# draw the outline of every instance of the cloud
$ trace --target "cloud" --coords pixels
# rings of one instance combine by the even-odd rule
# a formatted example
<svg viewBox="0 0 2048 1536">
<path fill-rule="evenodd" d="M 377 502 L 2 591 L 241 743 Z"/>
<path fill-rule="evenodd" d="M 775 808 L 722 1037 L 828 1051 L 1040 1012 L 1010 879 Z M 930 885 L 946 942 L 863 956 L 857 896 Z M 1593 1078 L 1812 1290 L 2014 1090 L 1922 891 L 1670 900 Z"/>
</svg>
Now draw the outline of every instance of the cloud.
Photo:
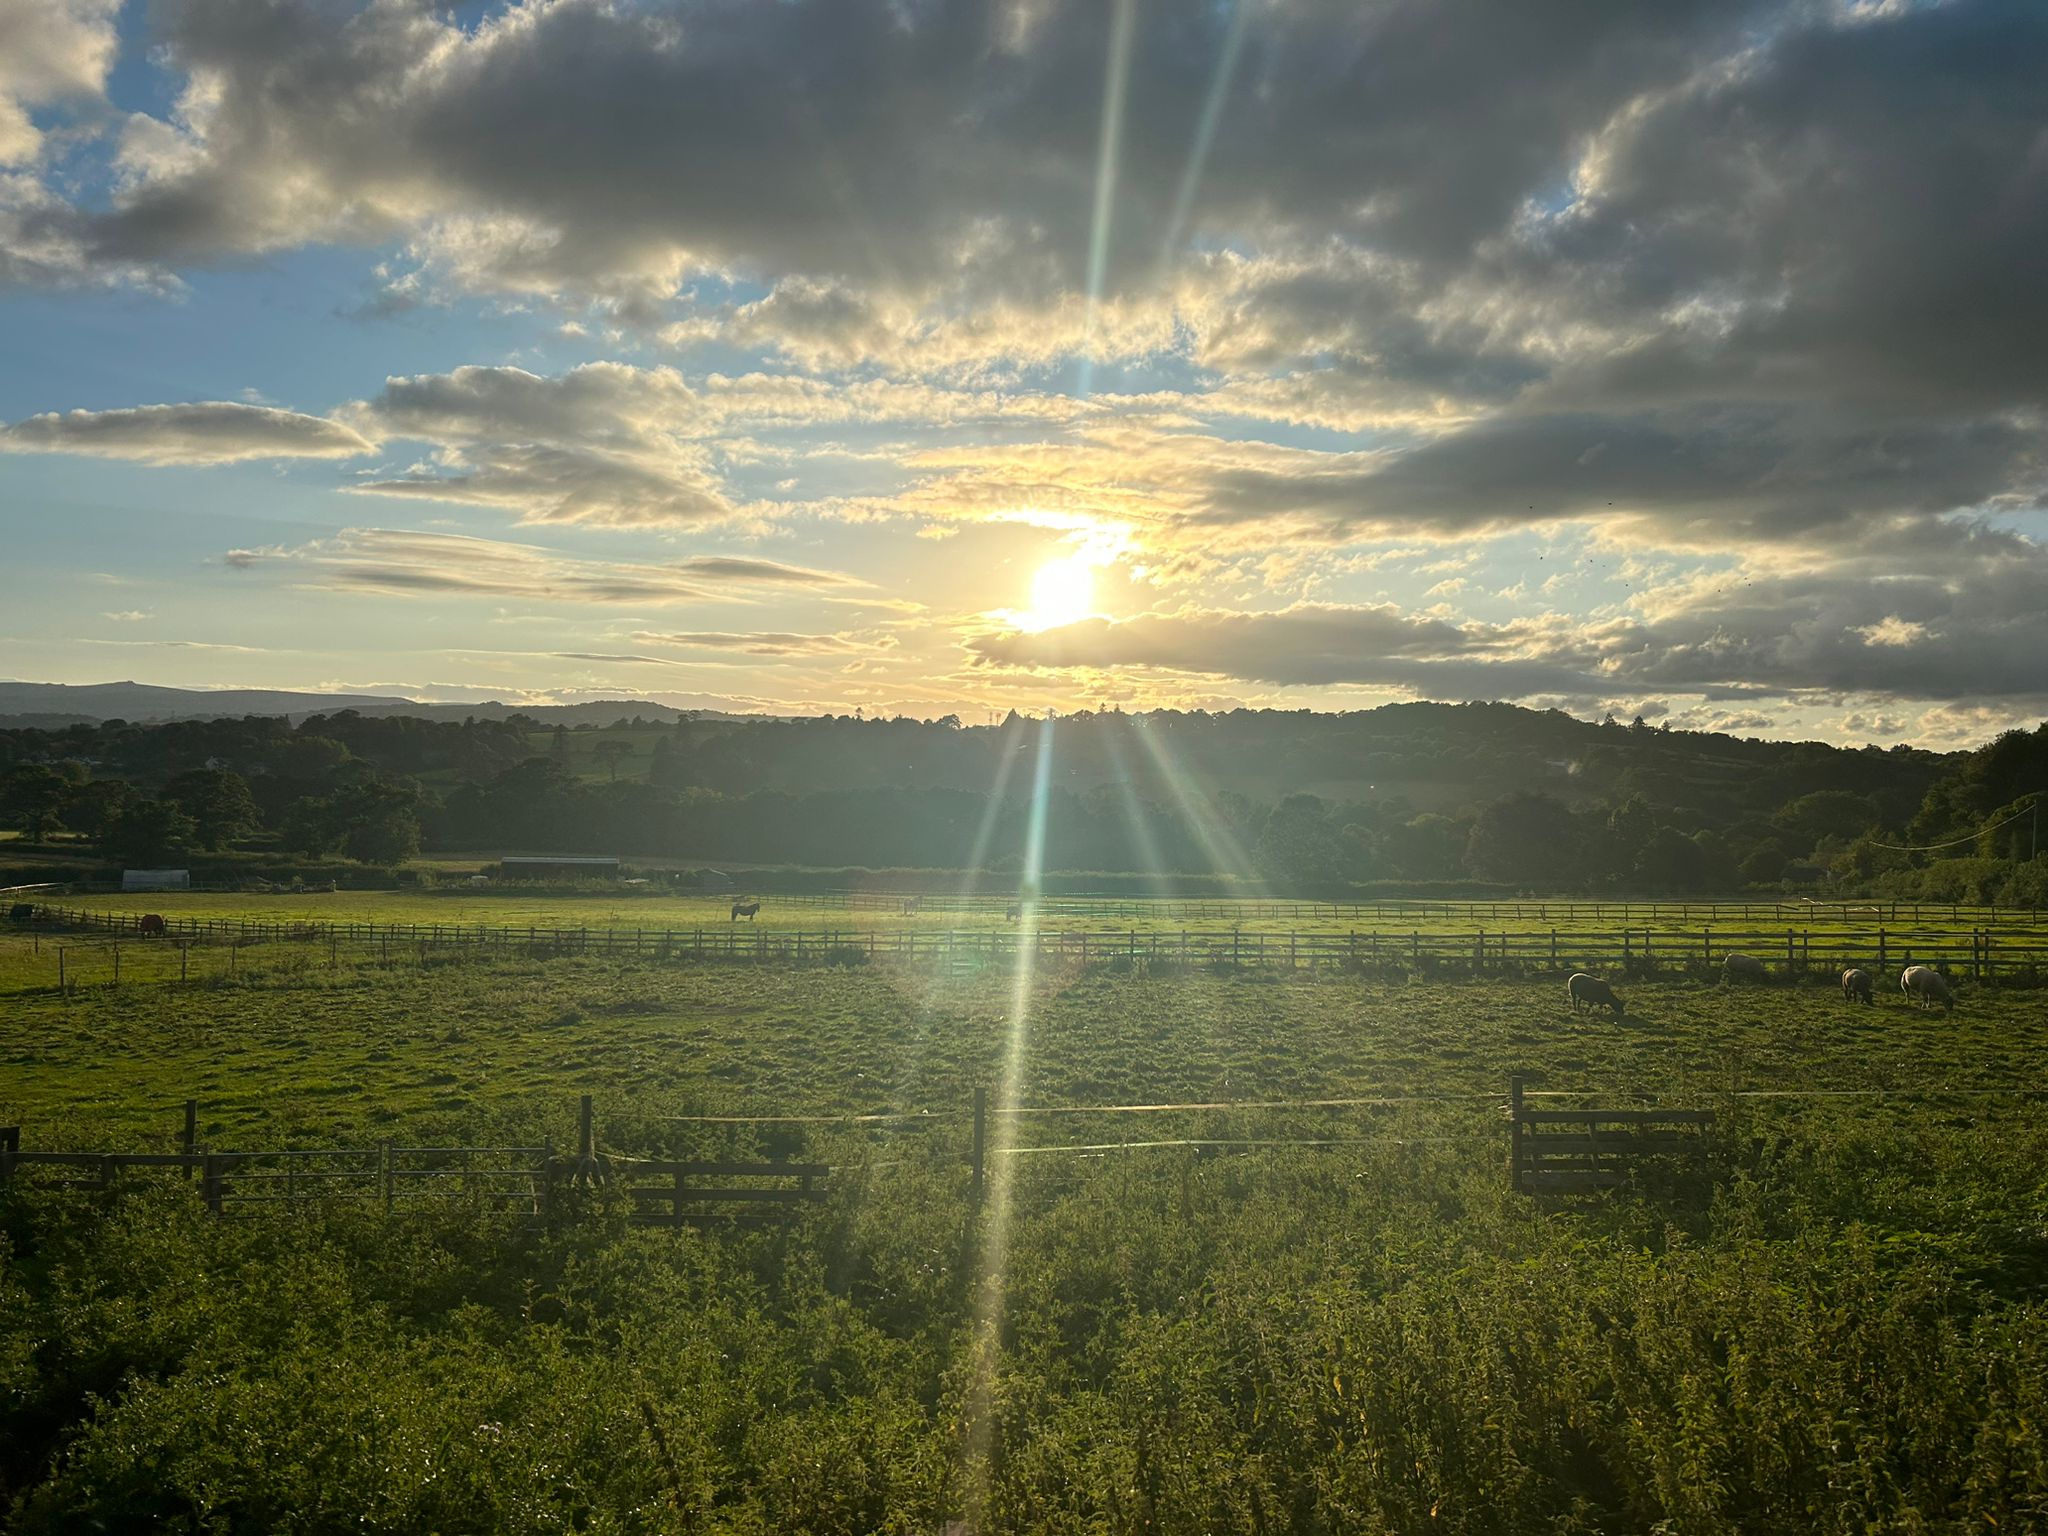
<svg viewBox="0 0 2048 1536">
<path fill-rule="evenodd" d="M 322 241 L 403 238 L 462 283 L 520 293 L 581 286 L 632 305 L 665 296 L 687 272 L 735 265 L 900 290 L 983 271 L 1010 291 L 1080 286 L 1107 20 L 1100 6 L 1056 2 L 1029 11 L 956 0 L 909 12 L 884 0 L 815 0 L 764 8 L 661 3 L 631 9 L 567 0 L 507 10 L 469 29 L 415 7 L 183 0 L 162 15 L 163 62 L 192 84 L 165 125 L 177 148 L 135 158 L 117 206 L 88 220 L 95 250 L 116 259 L 180 263 Z M 1687 0 L 1645 15 L 1623 8 L 1549 12 L 1506 23 L 1477 0 L 1448 5 L 1386 4 L 1362 14 L 1306 2 L 1275 9 L 1236 81 L 1182 230 L 1187 237 L 1251 226 L 1369 234 L 1403 252 L 1453 251 L 1505 223 L 1560 149 L 1706 48 L 1738 38 L 1743 9 Z M 1136 45 L 1109 282 L 1120 289 L 1153 271 L 1228 23 L 1213 7 L 1148 7 Z"/>
<path fill-rule="evenodd" d="M 747 587 L 794 585 L 808 587 L 853 583 L 837 573 L 734 557 L 697 557 L 667 564 L 580 560 L 538 546 L 449 534 L 358 528 L 293 548 L 229 551 L 225 562 L 236 569 L 282 568 L 305 586 L 395 596 L 466 596 L 523 599 L 536 602 L 662 605 L 691 602 L 747 600 Z"/>
<path fill-rule="evenodd" d="M 115 25 L 121 0 L 14 0 L 0 15 L 0 167 L 34 162 L 43 152 L 45 135 L 32 118 L 34 109 L 56 103 L 93 103 L 102 101 L 106 78 L 118 49 Z"/>
<path fill-rule="evenodd" d="M 267 406 L 217 401 L 37 415 L 0 429 L 0 449 L 74 454 L 134 460 L 160 465 L 205 465 L 274 458 L 346 459 L 372 452 L 376 444 L 340 421 Z"/>
<path fill-rule="evenodd" d="M 1540 694 L 1611 696 L 1623 691 L 1756 700 L 1855 695 L 1928 700 L 2004 700 L 2006 709 L 2048 708 L 2048 687 L 2037 661 L 2048 649 L 2048 610 L 2037 598 L 2048 578 L 2048 547 L 1984 523 L 1925 525 L 1902 519 L 1872 537 L 1856 560 L 1818 569 L 1796 559 L 1699 573 L 1652 586 L 1624 608 L 1593 619 L 1554 612 L 1499 624 L 1407 612 L 1394 605 L 1301 604 L 1272 612 L 1196 609 L 1088 621 L 1034 633 L 1000 630 L 969 637 L 967 650 L 983 666 L 1039 670 L 1145 668 L 1290 686 L 1371 685 L 1404 688 L 1436 697 L 1525 698 Z M 1926 555 L 1939 552 L 1939 571 L 1921 571 Z"/>
<path fill-rule="evenodd" d="M 672 633 L 638 632 L 633 638 L 643 643 L 667 645 L 690 649 L 739 652 L 756 658 L 779 658 L 845 654 L 870 648 L 851 637 L 835 634 L 802 634 L 786 632 L 694 632 Z"/>
<path fill-rule="evenodd" d="M 463 367 L 446 374 L 391 378 L 378 396 L 343 408 L 338 414 L 380 437 L 435 444 L 432 459 L 399 475 L 363 479 L 348 488 L 359 494 L 420 498 L 501 509 L 526 522 L 581 522 L 615 526 L 709 523 L 729 518 L 734 512 L 697 437 L 704 418 L 693 393 L 673 369 L 642 370 L 616 363 L 593 363 L 548 379 L 515 367 Z"/>
<path fill-rule="evenodd" d="M 715 580 L 803 587 L 834 587 L 858 584 L 842 573 L 807 568 L 763 559 L 725 556 L 701 556 L 688 558 L 678 563 L 678 569 L 690 574 Z"/>
</svg>

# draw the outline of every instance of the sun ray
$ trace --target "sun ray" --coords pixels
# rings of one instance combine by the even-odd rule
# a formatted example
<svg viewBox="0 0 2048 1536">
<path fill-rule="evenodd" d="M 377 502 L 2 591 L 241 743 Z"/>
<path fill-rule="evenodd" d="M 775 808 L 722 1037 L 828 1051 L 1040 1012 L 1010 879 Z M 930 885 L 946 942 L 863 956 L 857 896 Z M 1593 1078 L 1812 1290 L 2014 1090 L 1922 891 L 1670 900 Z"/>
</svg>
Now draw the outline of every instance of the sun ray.
<svg viewBox="0 0 2048 1536">
<path fill-rule="evenodd" d="M 1159 258 L 1161 277 L 1177 253 L 1199 186 L 1241 54 L 1249 17 L 1249 0 L 1236 0 L 1175 198 Z"/>
<path fill-rule="evenodd" d="M 1254 864 L 1228 826 L 1218 817 L 1198 786 L 1193 785 L 1150 718 L 1134 721 L 1134 734 L 1158 769 L 1160 778 L 1216 872 L 1232 876 L 1247 895 L 1264 894 L 1265 886 Z"/>
<path fill-rule="evenodd" d="M 1149 895 L 1164 896 L 1171 895 L 1171 879 L 1157 841 L 1146 815 L 1147 806 L 1137 795 L 1129 758 L 1120 738 L 1136 728 L 1127 717 L 1109 720 L 1103 737 L 1115 775 L 1120 801 L 1148 879 Z"/>
<path fill-rule="evenodd" d="M 1109 44 L 1088 257 L 1086 299 L 1077 394 L 1085 398 L 1091 391 L 1097 314 L 1107 268 L 1136 10 L 1135 0 L 1115 0 Z"/>
<path fill-rule="evenodd" d="M 990 1529 L 990 1455 L 994 1435 L 993 1413 L 1006 1288 L 1015 1138 L 1027 1051 L 1038 929 L 1038 897 L 1042 876 L 1056 722 L 1049 714 L 1040 731 L 1023 853 L 1022 895 L 1004 1050 L 994 1099 L 986 1161 L 985 1202 L 973 1332 L 970 1388 L 964 1412 L 966 1428 L 966 1525 L 970 1532 Z"/>
</svg>

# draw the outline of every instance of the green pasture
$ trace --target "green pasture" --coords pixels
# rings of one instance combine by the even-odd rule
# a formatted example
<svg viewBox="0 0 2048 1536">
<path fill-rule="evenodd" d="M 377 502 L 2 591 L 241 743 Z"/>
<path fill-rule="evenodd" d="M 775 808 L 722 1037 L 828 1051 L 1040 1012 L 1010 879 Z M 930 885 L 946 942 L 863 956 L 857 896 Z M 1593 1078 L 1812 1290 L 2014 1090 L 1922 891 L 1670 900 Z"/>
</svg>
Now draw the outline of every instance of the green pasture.
<svg viewBox="0 0 2048 1536">
<path fill-rule="evenodd" d="M 566 1124 L 577 1094 L 598 1094 L 610 1115 L 643 1128 L 665 1114 L 962 1114 L 975 1084 L 994 1082 L 1015 1012 L 1007 970 L 951 978 L 908 965 L 797 969 L 581 958 L 497 959 L 458 952 L 330 967 L 324 946 L 250 945 L 229 964 L 223 947 L 194 946 L 187 983 L 177 984 L 173 946 L 124 945 L 122 983 L 114 985 L 109 946 L 72 946 L 69 996 L 50 987 L 52 944 L 11 937 L 0 943 L 0 1116 L 73 1140 L 162 1133 L 183 1098 L 201 1099 L 218 1140 L 359 1138 L 372 1135 L 526 1138 Z M 1529 1071 L 1548 1088 L 1708 1102 L 1732 1090 L 1946 1090 L 2031 1087 L 2048 1046 L 2048 1011 L 2034 992 L 1968 987 L 1955 1015 L 1926 1014 L 1887 994 L 1876 1007 L 1852 1007 L 1825 984 L 1738 989 L 1689 979 L 1625 985 L 1626 1019 L 1571 1013 L 1560 985 L 1530 981 L 1377 979 L 1337 971 L 1144 974 L 1147 966 L 1048 964 L 1031 982 L 1024 1023 L 1025 1103 L 1066 1106 L 1385 1096 L 1433 1098 L 1460 1115 L 1503 1090 L 1509 1071 Z"/>
<path fill-rule="evenodd" d="M 1047 897 L 1036 909 L 1037 927 L 1062 932 L 1165 934 L 1228 931 L 1274 934 L 1440 934 L 1649 931 L 1671 948 L 1699 941 L 1703 931 L 1774 938 L 1781 945 L 1785 933 L 1875 932 L 1953 934 L 1988 928 L 2006 936 L 2048 941 L 2048 927 L 2027 910 L 1957 907 L 1810 906 L 1806 904 L 1558 901 L 1337 904 L 1284 900 L 1148 900 L 1140 898 Z M 291 924 L 406 925 L 571 932 L 611 930 L 656 933 L 731 926 L 733 901 L 757 899 L 750 890 L 715 896 L 596 889 L 574 894 L 531 892 L 509 887 L 501 890 L 317 891 L 289 894 L 173 892 L 37 897 L 55 905 L 95 912 Z M 818 933 L 1015 929 L 1001 895 L 968 900 L 932 892 L 908 915 L 902 898 L 761 895 L 756 927 Z"/>
<path fill-rule="evenodd" d="M 2048 1523 L 2048 1124 L 2040 1097 L 2048 1018 L 2037 993 L 1966 984 L 1953 1015 L 1850 1005 L 1821 984 L 1739 988 L 1680 978 L 1624 986 L 1625 1017 L 1573 1015 L 1555 981 L 1392 979 L 1337 970 L 1160 971 L 1124 960 L 950 976 L 907 965 L 804 968 L 446 953 L 330 965 L 324 945 L 256 944 L 184 984 L 152 972 L 49 988 L 47 937 L 0 935 L 0 1116 L 31 1148 L 168 1149 L 190 1097 L 213 1149 L 572 1142 L 577 1096 L 594 1096 L 601 1147 L 614 1156 L 803 1154 L 834 1165 L 826 1202 L 787 1228 L 628 1229 L 601 1193 L 539 1233 L 481 1207 L 395 1212 L 317 1203 L 214 1218 L 175 1174 L 141 1174 L 117 1197 L 0 1191 L 0 1528 L 8 1531 L 787 1533 L 1454 1533 L 1458 1536 L 2029 1531 Z M 1542 1091 L 1713 1108 L 1722 1116 L 1703 1159 L 1595 1196 L 1531 1199 L 1508 1191 L 1500 1095 L 1512 1070 Z M 994 1124 L 996 1197 L 977 1207 L 967 1177 L 971 1094 L 1016 1062 L 1023 1114 Z M 906 1118 L 732 1126 L 683 1117 L 854 1115 Z M 125 964 L 161 966 L 174 948 L 124 943 Z"/>
</svg>

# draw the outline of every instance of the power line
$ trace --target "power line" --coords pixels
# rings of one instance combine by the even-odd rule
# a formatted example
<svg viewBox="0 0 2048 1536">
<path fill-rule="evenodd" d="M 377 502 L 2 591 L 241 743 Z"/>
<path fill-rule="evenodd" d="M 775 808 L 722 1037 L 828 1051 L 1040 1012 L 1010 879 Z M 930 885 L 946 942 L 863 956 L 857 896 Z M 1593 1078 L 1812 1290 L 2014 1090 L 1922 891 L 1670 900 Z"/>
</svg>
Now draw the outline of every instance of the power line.
<svg viewBox="0 0 2048 1536">
<path fill-rule="evenodd" d="M 2038 813 L 2038 792 L 2032 792 L 2034 802 L 2022 808 L 2000 821 L 1984 827 L 1969 835 L 1946 842 L 1929 845 L 1893 845 L 1874 842 L 1871 846 L 1889 851 L 1937 851 L 1974 842 L 1986 834 L 2015 821 L 2023 816 Z"/>
</svg>

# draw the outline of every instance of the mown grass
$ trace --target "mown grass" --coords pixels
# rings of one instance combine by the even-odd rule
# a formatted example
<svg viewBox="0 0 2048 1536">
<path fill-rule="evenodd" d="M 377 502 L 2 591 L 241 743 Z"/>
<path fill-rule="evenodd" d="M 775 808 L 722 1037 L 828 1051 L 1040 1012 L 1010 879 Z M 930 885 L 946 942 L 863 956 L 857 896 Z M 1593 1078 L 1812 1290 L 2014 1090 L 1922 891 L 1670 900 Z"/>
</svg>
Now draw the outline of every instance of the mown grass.
<svg viewBox="0 0 2048 1536">
<path fill-rule="evenodd" d="M 21 940 L 0 947 L 0 1121 L 21 1121 L 27 1145 L 167 1144 L 184 1096 L 202 1100 L 202 1139 L 230 1147 L 569 1138 L 577 1093 L 594 1093 L 607 1146 L 653 1152 L 756 1134 L 675 1123 L 668 1115 L 932 1112 L 908 1128 L 810 1126 L 761 1133 L 838 1165 L 827 1204 L 787 1230 L 633 1231 L 603 1199 L 548 1233 L 525 1232 L 486 1211 L 389 1217 L 342 1207 L 218 1220 L 167 1179 L 100 1206 L 52 1195 L 0 1197 L 0 1504 L 17 1530 L 936 1532 L 957 1519 L 1018 1532 L 1793 1532 L 2025 1530 L 2048 1524 L 2048 1134 L 2037 1101 L 1994 1092 L 2039 1084 L 2048 1020 L 2037 995 L 1970 987 L 1953 1017 L 1848 1005 L 1822 986 L 1734 990 L 1682 979 L 1629 987 L 1626 1020 L 1571 1015 L 1556 983 L 1392 980 L 1333 971 L 1148 974 L 1144 966 L 1057 967 L 1028 989 L 1021 1100 L 1031 1107 L 1389 1096 L 1432 1100 L 1401 1106 L 1029 1117 L 1014 1126 L 1023 1144 L 1220 1138 L 1341 1140 L 1342 1147 L 1015 1157 L 993 1376 L 977 1389 L 976 1315 L 989 1275 L 964 1161 L 968 1095 L 994 1078 L 1018 1020 L 1008 976 L 471 958 L 325 971 L 323 955 L 273 950 L 219 983 L 9 990 Z M 1710 1160 L 1600 1197 L 1535 1202 L 1508 1192 L 1497 1094 L 1511 1069 L 1554 1089 L 1715 1105 L 1725 1116 Z M 1731 1091 L 1875 1090 L 1897 1097 L 1729 1098 Z"/>
</svg>

